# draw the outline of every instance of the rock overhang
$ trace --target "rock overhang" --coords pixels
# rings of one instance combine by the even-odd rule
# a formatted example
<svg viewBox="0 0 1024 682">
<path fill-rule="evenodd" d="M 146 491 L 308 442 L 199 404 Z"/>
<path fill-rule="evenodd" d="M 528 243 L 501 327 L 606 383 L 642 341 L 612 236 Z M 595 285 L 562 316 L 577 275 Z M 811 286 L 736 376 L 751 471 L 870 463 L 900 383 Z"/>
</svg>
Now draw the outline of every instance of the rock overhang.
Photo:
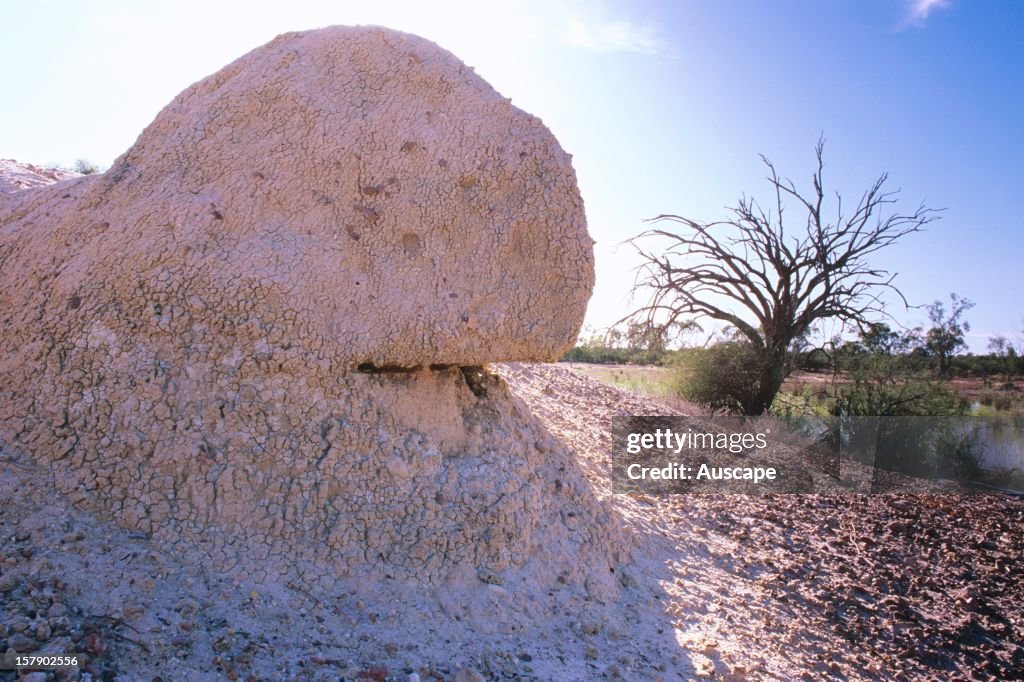
<svg viewBox="0 0 1024 682">
<path fill-rule="evenodd" d="M 103 215 L 116 205 L 121 225 L 99 238 L 93 252 L 122 247 L 138 275 L 158 282 L 164 262 L 188 249 L 182 269 L 208 273 L 178 289 L 183 301 L 213 288 L 224 291 L 266 288 L 265 296 L 255 302 L 258 313 L 275 319 L 282 310 L 295 313 L 288 326 L 355 364 L 409 366 L 435 364 L 475 365 L 497 360 L 555 360 L 574 343 L 593 284 L 593 250 L 570 158 L 538 119 L 519 110 L 449 53 L 425 39 L 376 27 L 336 27 L 281 36 L 185 90 L 163 111 L 101 180 L 94 181 L 82 204 L 91 221 L 113 223 Z"/>
</svg>

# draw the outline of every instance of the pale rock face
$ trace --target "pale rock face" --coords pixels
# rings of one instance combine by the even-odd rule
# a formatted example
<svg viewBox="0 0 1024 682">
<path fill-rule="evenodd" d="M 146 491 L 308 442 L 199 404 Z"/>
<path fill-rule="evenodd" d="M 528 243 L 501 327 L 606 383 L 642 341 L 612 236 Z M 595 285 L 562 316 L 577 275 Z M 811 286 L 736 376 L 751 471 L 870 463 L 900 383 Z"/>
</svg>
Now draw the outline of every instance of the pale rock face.
<svg viewBox="0 0 1024 682">
<path fill-rule="evenodd" d="M 538 120 L 516 109 L 451 55 L 424 39 L 377 28 L 333 28 L 281 36 L 182 92 L 107 172 L 0 195 L 0 440 L 48 465 L 60 489 L 81 504 L 176 550 L 206 556 L 219 570 L 253 580 L 285 575 L 311 583 L 358 575 L 391 575 L 434 584 L 464 566 L 493 573 L 527 570 L 538 580 L 588 572 L 611 591 L 609 563 L 621 541 L 565 449 L 550 437 L 496 378 L 463 366 L 499 360 L 554 359 L 574 341 L 593 282 L 592 250 L 569 158 Z M 360 364 L 422 368 L 405 373 L 367 374 L 353 370 Z"/>
<path fill-rule="evenodd" d="M 452 55 L 424 39 L 379 28 L 339 27 L 281 36 L 184 91 L 168 105 L 102 179 L 85 190 L 77 210 L 57 227 L 48 242 L 74 241 L 77 251 L 53 285 L 61 294 L 80 296 L 86 309 L 104 305 L 96 285 L 135 286 L 134 279 L 168 297 L 170 306 L 236 306 L 250 323 L 308 346 L 320 346 L 332 361 L 383 365 L 478 364 L 492 361 L 557 359 L 575 340 L 593 284 L 592 248 L 570 158 L 540 121 L 514 107 Z"/>
</svg>

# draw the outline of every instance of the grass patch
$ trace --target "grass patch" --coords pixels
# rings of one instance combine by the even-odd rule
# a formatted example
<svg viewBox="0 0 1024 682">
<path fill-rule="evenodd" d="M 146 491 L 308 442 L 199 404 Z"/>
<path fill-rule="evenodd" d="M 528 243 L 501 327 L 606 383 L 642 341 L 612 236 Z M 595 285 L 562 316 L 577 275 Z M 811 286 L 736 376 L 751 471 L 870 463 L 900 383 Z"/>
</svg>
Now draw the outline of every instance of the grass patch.
<svg viewBox="0 0 1024 682">
<path fill-rule="evenodd" d="M 675 397 L 677 393 L 674 372 L 670 368 L 645 365 L 603 365 L 574 363 L 569 366 L 581 374 L 616 387 L 626 389 L 640 394 L 658 398 Z"/>
</svg>

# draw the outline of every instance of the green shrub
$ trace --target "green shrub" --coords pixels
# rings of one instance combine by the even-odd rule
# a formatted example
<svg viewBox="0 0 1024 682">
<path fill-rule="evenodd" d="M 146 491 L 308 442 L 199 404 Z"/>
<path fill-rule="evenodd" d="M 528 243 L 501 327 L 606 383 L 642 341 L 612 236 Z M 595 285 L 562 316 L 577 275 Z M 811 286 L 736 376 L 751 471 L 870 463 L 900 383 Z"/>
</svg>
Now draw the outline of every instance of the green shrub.
<svg viewBox="0 0 1024 682">
<path fill-rule="evenodd" d="M 949 478 L 968 478 L 979 470 L 983 452 L 981 441 L 964 417 L 969 407 L 957 395 L 930 377 L 893 370 L 893 365 L 880 361 L 855 372 L 850 383 L 839 388 L 832 403 L 824 439 L 833 446 L 844 448 L 848 456 L 867 464 L 916 476 L 937 476 Z"/>
<path fill-rule="evenodd" d="M 853 375 L 851 382 L 837 390 L 830 412 L 837 416 L 955 416 L 964 414 L 964 407 L 957 395 L 937 382 L 926 378 L 910 376 L 879 376 L 866 373 Z"/>
<path fill-rule="evenodd" d="M 763 368 L 759 357 L 750 343 L 743 341 L 729 341 L 703 349 L 694 349 L 681 355 L 676 367 L 677 390 L 683 398 L 708 408 L 713 412 L 749 413 L 749 408 L 758 399 L 758 389 Z"/>
</svg>

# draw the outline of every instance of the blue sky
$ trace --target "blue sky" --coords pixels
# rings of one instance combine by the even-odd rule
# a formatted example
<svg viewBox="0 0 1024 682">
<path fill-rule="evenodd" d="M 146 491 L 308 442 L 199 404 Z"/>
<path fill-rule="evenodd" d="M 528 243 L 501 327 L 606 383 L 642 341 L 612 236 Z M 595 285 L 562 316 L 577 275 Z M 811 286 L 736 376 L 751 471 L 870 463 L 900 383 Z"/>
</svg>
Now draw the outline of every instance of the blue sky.
<svg viewBox="0 0 1024 682">
<path fill-rule="evenodd" d="M 28 0 L 6 6 L 0 37 L 4 106 L 0 108 L 0 157 L 42 164 L 69 164 L 81 157 L 108 166 L 178 91 L 281 32 L 334 24 L 379 24 L 423 35 L 455 53 L 518 106 L 542 118 L 574 158 L 598 258 L 598 281 L 586 321 L 597 328 L 628 313 L 634 256 L 618 243 L 644 229 L 643 219 L 667 212 L 705 220 L 721 219 L 740 194 L 767 196 L 759 152 L 799 185 L 808 187 L 816 139 L 825 133 L 826 185 L 854 199 L 884 170 L 908 210 L 922 202 L 946 209 L 941 220 L 877 257 L 877 263 L 899 273 L 896 282 L 912 303 L 925 304 L 955 291 L 978 303 L 970 314 L 972 350 L 984 352 L 988 337 L 999 332 L 1018 342 L 1024 334 L 1024 289 L 1020 254 L 1024 230 L 1024 3 L 940 0 L 841 2 L 574 2 L 567 0 L 504 2 L 367 2 L 309 1 L 228 3 L 213 1 L 143 2 Z M 889 306 L 898 321 L 911 325 L 925 323 L 925 311 Z"/>
</svg>

